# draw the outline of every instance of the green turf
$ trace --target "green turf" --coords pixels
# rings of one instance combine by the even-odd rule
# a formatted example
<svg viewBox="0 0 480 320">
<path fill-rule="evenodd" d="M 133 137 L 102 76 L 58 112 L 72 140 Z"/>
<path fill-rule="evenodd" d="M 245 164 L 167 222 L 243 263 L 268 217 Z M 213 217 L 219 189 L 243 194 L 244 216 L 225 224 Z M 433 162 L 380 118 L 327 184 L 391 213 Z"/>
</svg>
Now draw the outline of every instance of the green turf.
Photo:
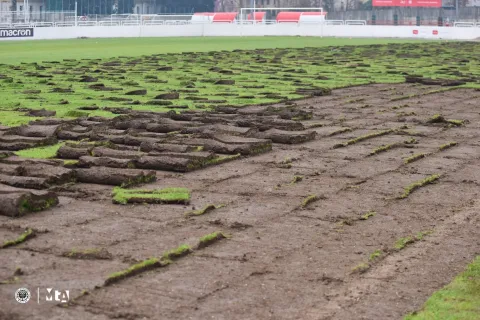
<svg viewBox="0 0 480 320">
<path fill-rule="evenodd" d="M 168 188 L 152 190 L 136 189 L 125 189 L 118 187 L 114 187 L 112 194 L 114 203 L 121 204 L 126 204 L 133 199 L 144 200 L 142 201 L 153 203 L 188 203 L 190 199 L 190 191 L 185 188 Z"/>
<path fill-rule="evenodd" d="M 16 155 L 21 157 L 28 158 L 44 159 L 55 158 L 58 150 L 64 143 L 60 143 L 53 145 L 49 146 L 26 149 L 19 151 L 15 152 Z"/>
<path fill-rule="evenodd" d="M 5 248 L 16 245 L 22 243 L 31 238 L 35 236 L 35 232 L 31 229 L 27 229 L 24 233 L 17 238 L 18 239 L 6 241 L 2 244 L 0 244 L 0 248 Z"/>
<path fill-rule="evenodd" d="M 17 64 L 21 62 L 38 62 L 44 60 L 53 60 L 91 58 L 106 58 L 120 56 L 136 56 L 165 53 L 217 51 L 223 50 L 269 48 L 292 48 L 349 45 L 357 45 L 414 42 L 421 42 L 416 40 L 365 38 L 357 38 L 353 39 L 343 38 L 296 37 L 174 37 L 170 38 L 126 38 L 92 39 L 50 40 L 18 41 L 0 41 L 0 62 L 7 64 Z"/>
<path fill-rule="evenodd" d="M 480 255 L 467 267 L 466 271 L 457 276 L 453 281 L 442 289 L 434 293 L 425 304 L 421 311 L 406 316 L 403 320 L 476 320 L 480 319 Z"/>
<path fill-rule="evenodd" d="M 65 42 L 59 41 L 38 42 L 38 46 L 46 45 L 53 51 L 51 55 L 45 56 L 35 53 L 38 64 L 22 62 L 18 65 L 0 65 L 0 124 L 11 126 L 27 123 L 36 118 L 25 116 L 30 109 L 44 109 L 56 112 L 57 118 L 71 118 L 89 116 L 115 117 L 122 108 L 163 112 L 171 110 L 180 111 L 184 108 L 209 110 L 218 105 L 239 106 L 276 103 L 287 100 L 305 98 L 305 89 L 325 91 L 335 88 L 374 83 L 404 83 L 406 74 L 445 79 L 468 79 L 467 86 L 480 87 L 475 80 L 480 74 L 480 69 L 474 61 L 474 52 L 478 44 L 465 42 L 459 43 L 422 42 L 348 46 L 343 44 L 370 44 L 368 39 L 345 41 L 345 39 L 293 38 L 260 38 L 272 46 L 311 46 L 303 48 L 264 49 L 245 51 L 221 51 L 199 52 L 208 49 L 215 50 L 217 46 L 206 47 L 197 44 L 198 38 L 178 39 L 150 39 L 155 43 L 159 41 L 171 41 L 172 50 L 181 45 L 191 45 L 190 52 L 179 54 L 166 53 L 158 49 L 156 54 L 134 57 L 128 44 L 135 39 L 114 39 L 98 40 L 126 46 L 125 50 L 114 51 L 117 58 L 102 58 L 105 54 L 101 50 L 95 53 L 96 59 L 86 59 L 87 55 L 80 59 L 67 59 L 68 53 L 61 50 Z M 211 41 L 236 48 L 249 48 L 248 41 L 256 42 L 259 38 L 241 38 L 239 43 L 229 38 L 207 38 L 204 43 Z M 177 99 L 156 98 L 159 94 L 178 93 Z M 147 90 L 143 95 L 128 95 L 133 90 Z M 230 80 L 234 84 L 217 84 L 217 80 Z M 89 77 L 90 82 L 83 82 L 81 77 Z M 88 50 L 88 45 L 77 50 Z M 337 45 L 327 47 L 319 45 Z M 56 55 L 57 48 L 61 55 Z"/>
</svg>

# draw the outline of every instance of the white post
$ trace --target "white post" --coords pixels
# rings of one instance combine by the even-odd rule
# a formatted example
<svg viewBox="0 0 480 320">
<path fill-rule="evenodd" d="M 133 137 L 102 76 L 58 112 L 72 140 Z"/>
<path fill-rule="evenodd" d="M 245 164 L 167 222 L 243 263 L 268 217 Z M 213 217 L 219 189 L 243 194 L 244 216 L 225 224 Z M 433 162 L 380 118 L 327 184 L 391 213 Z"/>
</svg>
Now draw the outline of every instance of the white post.
<svg viewBox="0 0 480 320">
<path fill-rule="evenodd" d="M 254 7 L 253 12 L 253 24 L 256 25 L 256 0 L 253 0 Z"/>
<path fill-rule="evenodd" d="M 77 5 L 78 5 L 77 1 L 75 1 L 75 27 L 77 27 Z"/>
</svg>

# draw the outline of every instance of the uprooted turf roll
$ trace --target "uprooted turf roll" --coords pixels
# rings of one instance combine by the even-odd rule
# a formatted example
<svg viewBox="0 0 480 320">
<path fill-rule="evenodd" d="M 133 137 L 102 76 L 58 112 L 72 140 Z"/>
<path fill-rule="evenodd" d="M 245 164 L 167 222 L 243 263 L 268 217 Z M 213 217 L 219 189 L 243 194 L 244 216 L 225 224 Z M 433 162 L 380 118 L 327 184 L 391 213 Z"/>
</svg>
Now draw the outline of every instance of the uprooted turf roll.
<svg viewBox="0 0 480 320">
<path fill-rule="evenodd" d="M 181 153 L 194 151 L 199 147 L 187 145 L 172 144 L 168 144 L 149 142 L 142 142 L 140 145 L 140 150 L 144 152 L 149 152 L 153 151 L 162 152 L 174 152 Z"/>
<path fill-rule="evenodd" d="M 144 156 L 136 161 L 136 166 L 142 169 L 163 170 L 181 172 L 186 172 L 191 170 L 190 168 L 194 167 L 197 161 L 190 159 L 173 157 L 161 156 Z"/>
<path fill-rule="evenodd" d="M 92 156 L 97 157 L 108 157 L 122 159 L 137 159 L 141 157 L 145 153 L 137 151 L 119 150 L 110 149 L 108 148 L 96 147 L 91 152 Z"/>
<path fill-rule="evenodd" d="M 136 168 L 135 160 L 127 159 L 122 159 L 107 157 L 99 157 L 83 156 L 79 158 L 77 166 L 81 168 L 85 168 L 97 166 L 99 167 L 122 168 Z"/>
<path fill-rule="evenodd" d="M 90 183 L 118 186 L 126 187 L 146 183 L 156 181 L 156 171 L 151 171 L 128 169 L 118 170 L 114 168 L 102 167 L 93 167 L 86 169 L 75 169 L 77 176 L 77 182 Z"/>
<path fill-rule="evenodd" d="M 50 185 L 58 185 L 71 182 L 75 182 L 76 178 L 75 171 L 70 169 L 59 166 L 55 166 L 42 164 L 29 163 L 25 163 L 20 166 L 20 170 L 23 176 L 42 178 L 46 179 L 46 183 Z"/>
<path fill-rule="evenodd" d="M 78 159 L 83 156 L 89 156 L 92 148 L 75 148 L 67 146 L 64 145 L 59 148 L 57 152 L 57 157 L 63 159 Z"/>
<path fill-rule="evenodd" d="M 37 189 L 39 190 L 48 188 L 50 186 L 48 183 L 46 178 L 31 177 L 17 176 L 11 176 L 0 174 L 0 183 L 10 186 L 14 187 L 32 189 Z"/>
<path fill-rule="evenodd" d="M 256 134 L 255 136 L 259 138 L 266 138 L 271 140 L 275 143 L 288 144 L 297 144 L 313 140 L 315 139 L 316 133 L 315 131 L 298 131 L 300 132 L 292 131 L 286 131 L 275 129 L 270 129 L 270 130 Z"/>
<path fill-rule="evenodd" d="M 53 192 L 36 192 L 34 193 L 26 191 L 11 192 L 3 193 L 0 190 L 0 215 L 3 215 L 13 217 L 18 217 L 30 212 L 35 212 L 45 210 L 51 207 L 55 206 L 59 203 L 58 198 Z"/>
</svg>

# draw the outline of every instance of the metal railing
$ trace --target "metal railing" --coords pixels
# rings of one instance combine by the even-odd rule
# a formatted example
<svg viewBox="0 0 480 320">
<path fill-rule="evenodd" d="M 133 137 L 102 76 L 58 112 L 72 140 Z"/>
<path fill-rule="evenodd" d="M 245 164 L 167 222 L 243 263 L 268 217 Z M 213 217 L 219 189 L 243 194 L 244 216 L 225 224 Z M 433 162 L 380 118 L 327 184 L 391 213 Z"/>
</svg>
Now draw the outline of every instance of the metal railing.
<svg viewBox="0 0 480 320">
<path fill-rule="evenodd" d="M 273 20 L 254 21 L 248 20 L 222 21 L 199 21 L 191 20 L 193 15 L 140 15 L 130 14 L 126 15 L 92 16 L 75 16 L 75 11 L 53 12 L 32 12 L 26 17 L 23 12 L 10 12 L 0 12 L 0 29 L 11 28 L 19 28 L 36 27 L 40 28 L 57 27 L 70 27 L 77 26 L 82 27 L 101 26 L 105 27 L 116 26 L 152 26 L 175 25 L 188 25 L 226 23 L 231 23 L 239 25 L 270 25 L 275 24 L 316 25 L 323 25 L 332 26 L 343 25 L 360 26 L 369 25 L 371 22 L 364 20 L 331 20 L 309 21 L 287 21 L 283 20 L 279 21 Z M 480 23 L 472 22 L 464 22 L 458 21 L 453 24 L 454 27 L 480 27 Z"/>
<path fill-rule="evenodd" d="M 470 22 L 455 22 L 454 25 L 454 27 L 471 27 L 480 26 L 480 23 L 474 24 L 476 23 Z"/>
<path fill-rule="evenodd" d="M 345 24 L 344 20 L 325 20 L 325 24 L 328 25 L 343 25 Z"/>
<path fill-rule="evenodd" d="M 345 25 L 367 25 L 367 21 L 365 20 L 345 20 Z"/>
<path fill-rule="evenodd" d="M 75 20 L 76 11 L 0 11 L 0 24 L 8 23 L 9 24 L 13 24 L 22 23 L 26 24 L 37 23 L 46 23 L 67 22 L 65 21 L 71 22 Z"/>
</svg>

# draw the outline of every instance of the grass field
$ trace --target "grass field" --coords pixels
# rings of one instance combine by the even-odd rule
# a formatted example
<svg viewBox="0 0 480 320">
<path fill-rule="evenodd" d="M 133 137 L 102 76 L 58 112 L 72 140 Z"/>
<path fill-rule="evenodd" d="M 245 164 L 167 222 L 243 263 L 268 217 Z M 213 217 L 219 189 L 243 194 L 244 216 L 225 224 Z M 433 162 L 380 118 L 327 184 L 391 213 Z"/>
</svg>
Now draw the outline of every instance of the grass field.
<svg viewBox="0 0 480 320">
<path fill-rule="evenodd" d="M 329 89 L 373 83 L 399 83 L 405 81 L 405 74 L 435 78 L 456 79 L 478 75 L 478 67 L 471 58 L 473 45 L 467 43 L 413 42 L 372 39 L 293 38 L 241 38 L 238 44 L 238 38 L 132 39 L 81 40 L 3 43 L 1 54 L 9 53 L 8 61 L 12 62 L 15 57 L 20 64 L 0 65 L 0 98 L 3 102 L 0 108 L 0 123 L 9 126 L 27 123 L 36 117 L 29 110 L 45 109 L 56 112 L 56 117 L 71 118 L 86 116 L 114 117 L 118 113 L 118 108 L 164 112 L 171 110 L 194 109 L 210 109 L 218 105 L 244 106 L 248 105 L 277 103 L 281 101 L 303 98 L 305 90 Z M 27 55 L 36 62 L 25 62 Z M 235 49 L 232 51 L 217 51 L 220 49 Z M 249 50 L 256 47 L 266 47 L 264 49 Z M 171 97 L 164 97 L 170 93 L 176 93 Z"/>
<path fill-rule="evenodd" d="M 89 58 L 107 58 L 119 56 L 137 56 L 153 54 L 189 52 L 198 52 L 243 49 L 245 50 L 261 48 L 294 48 L 351 45 L 384 44 L 389 43 L 422 42 L 415 40 L 387 39 L 374 39 L 370 38 L 362 39 L 332 38 L 304 37 L 187 37 L 183 38 L 137 38 L 87 39 L 28 41 L 0 41 L 0 61 L 4 64 L 17 64 L 21 62 L 39 62 L 43 60 L 53 60 Z"/>
<path fill-rule="evenodd" d="M 479 319 L 480 315 L 480 255 L 466 268 L 466 271 L 457 276 L 450 284 L 433 294 L 425 304 L 422 310 L 418 312 L 407 316 L 404 320 L 427 320 L 431 319 L 446 320 L 472 320 Z"/>
<path fill-rule="evenodd" d="M 34 273 L 17 275 L 17 261 L 8 257 L 25 254 L 26 265 L 58 261 L 54 279 L 47 279 L 54 285 L 79 274 L 83 280 L 70 282 L 75 288 L 75 302 L 63 310 L 87 317 L 89 310 L 74 310 L 86 306 L 116 318 L 126 315 L 130 318 L 156 317 L 161 311 L 165 318 L 214 318 L 234 303 L 242 307 L 236 318 L 302 318 L 332 311 L 331 319 L 350 319 L 352 314 L 373 319 L 401 318 L 408 320 L 478 319 L 480 256 L 453 282 L 432 295 L 421 310 L 408 314 L 449 279 L 470 261 L 460 259 L 473 251 L 474 210 L 461 215 L 478 197 L 478 178 L 471 174 L 478 166 L 478 114 L 475 109 L 480 89 L 480 67 L 476 42 L 431 42 L 404 40 L 265 37 L 261 38 L 198 38 L 96 39 L 49 41 L 0 42 L 0 159 L 0 185 L 47 190 L 78 199 L 68 207 L 68 226 L 53 209 L 31 220 L 15 220 L 14 224 L 31 231 L 6 243 L 10 246 L 21 244 L 32 231 L 49 229 L 16 251 L 3 251 L 12 277 L 0 280 L 0 290 L 18 289 L 16 280 L 28 283 Z M 157 248 L 204 236 L 193 250 L 201 249 L 226 236 L 219 231 L 209 233 L 221 225 L 234 240 L 212 248 L 211 252 L 161 272 L 144 274 L 141 284 L 133 275 L 166 265 L 192 251 L 187 244 L 157 257 L 165 250 Z M 159 284 L 176 299 L 165 299 L 166 305 L 158 306 L 158 291 L 146 290 L 137 304 L 128 294 L 145 287 L 145 283 Z M 81 261 L 66 264 L 65 260 L 106 251 L 107 261 L 90 260 L 88 273 Z M 7 227 L 10 217 L 0 215 L 2 236 L 11 234 Z M 46 207 L 32 207 L 31 211 L 50 208 L 52 198 L 45 198 Z M 155 188 L 127 189 L 148 182 Z M 75 255 L 79 242 L 91 245 Z M 0 318 L 21 318 L 2 313 L 3 301 L 0 305 Z M 79 236 L 75 243 L 64 236 L 73 233 Z M 234 161 L 233 165 L 214 168 L 216 164 Z M 56 252 L 44 257 L 29 252 Z M 124 287 L 106 285 L 123 280 Z M 179 112 L 201 109 L 210 113 Z M 383 315 L 368 316 L 381 308 Z M 46 118 L 80 118 L 73 121 Z M 93 248 L 100 244 L 108 249 Z M 192 212 L 185 205 L 191 202 Z"/>
</svg>

